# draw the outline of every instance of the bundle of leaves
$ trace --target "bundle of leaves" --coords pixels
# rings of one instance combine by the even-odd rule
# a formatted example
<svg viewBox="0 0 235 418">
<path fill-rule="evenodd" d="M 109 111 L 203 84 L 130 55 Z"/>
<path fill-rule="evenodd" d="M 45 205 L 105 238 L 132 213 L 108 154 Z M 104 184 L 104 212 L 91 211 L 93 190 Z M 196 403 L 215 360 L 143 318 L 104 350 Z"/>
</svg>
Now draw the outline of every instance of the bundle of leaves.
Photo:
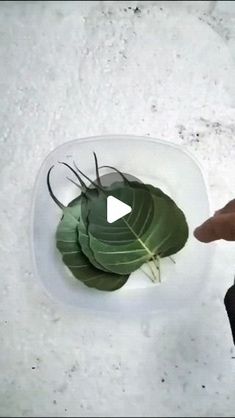
<svg viewBox="0 0 235 418">
<path fill-rule="evenodd" d="M 57 199 L 52 190 L 50 183 L 51 166 L 47 176 L 47 182 L 49 193 L 57 205 L 62 209 L 63 213 L 56 232 L 56 245 L 62 256 L 63 262 L 73 275 L 87 286 L 105 291 L 113 291 L 122 287 L 127 281 L 131 273 L 142 267 L 147 262 L 152 280 L 156 282 L 161 280 L 160 269 L 160 258 L 169 257 L 182 249 L 188 239 L 188 226 L 183 212 L 170 197 L 161 190 L 151 185 L 129 180 L 125 175 L 113 167 L 105 166 L 119 173 L 121 181 L 115 181 L 109 186 L 103 186 L 99 174 L 99 169 L 96 155 L 94 154 L 95 160 L 96 180 L 92 181 L 74 164 L 74 168 L 63 162 L 73 174 L 79 183 L 69 178 L 79 189 L 79 195 L 66 206 Z M 132 209 L 130 213 L 112 223 L 107 222 L 107 196 L 112 196 L 128 204 Z M 89 181 L 89 186 L 84 182 L 83 177 Z"/>
</svg>

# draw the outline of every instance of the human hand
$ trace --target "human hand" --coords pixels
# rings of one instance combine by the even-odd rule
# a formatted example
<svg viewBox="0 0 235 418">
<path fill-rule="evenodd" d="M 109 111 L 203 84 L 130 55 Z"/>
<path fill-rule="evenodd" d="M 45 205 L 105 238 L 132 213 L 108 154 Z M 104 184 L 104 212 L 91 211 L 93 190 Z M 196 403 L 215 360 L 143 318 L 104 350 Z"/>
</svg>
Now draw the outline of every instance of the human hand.
<svg viewBox="0 0 235 418">
<path fill-rule="evenodd" d="M 229 241 L 235 241 L 235 199 L 231 201 L 221 209 L 215 212 L 214 216 L 205 221 L 202 225 L 196 228 L 194 232 L 194 236 L 200 241 L 206 243 L 221 239 Z"/>
<path fill-rule="evenodd" d="M 214 216 L 205 221 L 202 225 L 195 229 L 194 234 L 198 240 L 206 243 L 221 239 L 229 241 L 235 241 L 235 199 L 228 203 L 225 207 L 215 212 Z M 233 336 L 234 343 L 235 345 L 235 283 L 227 292 L 224 301 L 227 312 L 229 319 L 232 332 Z"/>
</svg>

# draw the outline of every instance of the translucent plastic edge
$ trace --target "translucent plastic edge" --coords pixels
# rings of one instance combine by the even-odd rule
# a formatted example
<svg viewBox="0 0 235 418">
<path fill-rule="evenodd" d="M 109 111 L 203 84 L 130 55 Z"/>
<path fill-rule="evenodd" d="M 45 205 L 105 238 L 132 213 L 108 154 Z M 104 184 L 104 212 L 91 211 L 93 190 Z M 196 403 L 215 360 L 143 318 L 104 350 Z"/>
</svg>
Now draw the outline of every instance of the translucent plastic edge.
<svg viewBox="0 0 235 418">
<path fill-rule="evenodd" d="M 131 134 L 126 135 L 118 134 L 106 134 L 104 135 L 94 136 L 74 139 L 63 143 L 51 150 L 42 163 L 37 174 L 33 187 L 31 208 L 30 211 L 30 221 L 29 236 L 30 244 L 29 244 L 33 270 L 33 276 L 37 282 L 40 282 L 42 290 L 54 304 L 73 311 L 78 309 L 83 312 L 94 314 L 98 310 L 93 310 L 91 306 L 87 308 L 64 303 L 60 298 L 55 298 L 42 282 L 38 272 L 34 247 L 34 220 L 35 206 L 38 186 L 42 171 L 47 162 L 56 151 L 74 143 L 82 143 L 88 141 L 101 141 L 105 139 L 112 138 L 123 140 L 128 139 L 133 139 L 141 142 L 143 141 L 165 145 L 175 148 L 189 157 L 197 165 L 202 176 L 206 191 L 209 211 L 211 215 L 211 201 L 209 193 L 209 187 L 206 178 L 204 169 L 202 165 L 190 151 L 183 149 L 182 146 L 170 141 L 151 137 L 131 135 Z M 155 313 L 160 311 L 164 312 L 165 311 L 160 309 L 152 310 L 139 311 L 139 316 L 146 315 L 150 316 Z M 124 315 L 125 313 L 113 309 L 112 314 L 120 317 Z M 109 315 L 111 311 L 101 309 L 98 311 L 104 315 Z M 216 243 L 212 243 L 211 246 L 212 255 L 213 255 Z M 176 310 L 179 312 L 184 311 L 184 308 L 180 308 Z M 132 317 L 131 313 L 128 309 L 128 314 Z"/>
</svg>

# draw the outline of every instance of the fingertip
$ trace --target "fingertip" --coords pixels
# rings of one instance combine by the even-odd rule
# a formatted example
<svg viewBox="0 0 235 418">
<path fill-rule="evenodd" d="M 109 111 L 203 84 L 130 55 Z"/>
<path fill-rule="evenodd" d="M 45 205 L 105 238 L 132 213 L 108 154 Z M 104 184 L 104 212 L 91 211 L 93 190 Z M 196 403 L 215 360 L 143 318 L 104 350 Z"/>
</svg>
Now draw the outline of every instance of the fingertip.
<svg viewBox="0 0 235 418">
<path fill-rule="evenodd" d="M 205 231 L 203 227 L 200 226 L 196 228 L 193 233 L 195 238 L 199 241 L 205 243 L 206 243 L 210 242 L 210 238 L 206 233 L 205 235 Z"/>
<path fill-rule="evenodd" d="M 214 216 L 210 218 L 197 228 L 196 228 L 194 232 L 194 236 L 200 241 L 206 243 L 222 239 L 229 241 L 235 241 L 235 213 L 231 214 L 219 214 L 218 216 Z"/>
<path fill-rule="evenodd" d="M 208 219 L 205 222 L 195 229 L 194 234 L 194 235 L 198 241 L 205 243 L 209 243 L 217 239 L 218 239 L 215 228 L 215 218 L 213 217 Z"/>
<path fill-rule="evenodd" d="M 198 239 L 199 239 L 198 236 L 200 236 L 200 227 L 199 227 L 195 228 L 195 230 L 193 232 L 194 237 Z"/>
</svg>

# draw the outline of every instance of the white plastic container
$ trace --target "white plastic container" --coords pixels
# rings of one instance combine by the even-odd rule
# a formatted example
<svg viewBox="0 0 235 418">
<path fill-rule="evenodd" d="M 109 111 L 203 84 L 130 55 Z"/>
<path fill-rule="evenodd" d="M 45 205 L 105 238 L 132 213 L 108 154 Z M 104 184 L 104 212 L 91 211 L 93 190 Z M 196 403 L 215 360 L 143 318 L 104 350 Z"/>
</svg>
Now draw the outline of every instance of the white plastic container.
<svg viewBox="0 0 235 418">
<path fill-rule="evenodd" d="M 151 312 L 159 310 L 174 310 L 186 307 L 196 299 L 202 290 L 207 279 L 212 252 L 211 247 L 200 243 L 193 236 L 193 229 L 210 215 L 207 189 L 202 172 L 197 162 L 186 152 L 179 147 L 169 142 L 143 137 L 109 135 L 111 136 L 84 138 L 65 143 L 51 152 L 43 163 L 37 178 L 34 192 L 31 222 L 31 243 L 36 276 L 43 284 L 49 293 L 55 298 L 66 304 L 93 311 L 120 312 Z M 99 165 L 111 165 L 126 173 L 132 174 L 141 180 L 158 186 L 171 196 L 185 213 L 189 227 L 189 239 L 184 249 L 174 256 L 176 265 L 169 259 L 161 259 L 161 266 L 162 284 L 154 284 L 140 271 L 133 273 L 125 286 L 116 292 L 102 292 L 88 288 L 72 276 L 63 264 L 60 255 L 55 246 L 55 232 L 62 213 L 49 196 L 46 184 L 46 177 L 48 170 L 52 165 L 56 165 L 52 175 L 52 187 L 58 198 L 66 205 L 78 192 L 75 186 L 65 178 L 71 174 L 63 165 L 55 164 L 59 161 L 64 161 L 70 163 L 75 160 L 79 167 L 91 178 L 95 178 L 93 151 L 97 153 Z"/>
</svg>

